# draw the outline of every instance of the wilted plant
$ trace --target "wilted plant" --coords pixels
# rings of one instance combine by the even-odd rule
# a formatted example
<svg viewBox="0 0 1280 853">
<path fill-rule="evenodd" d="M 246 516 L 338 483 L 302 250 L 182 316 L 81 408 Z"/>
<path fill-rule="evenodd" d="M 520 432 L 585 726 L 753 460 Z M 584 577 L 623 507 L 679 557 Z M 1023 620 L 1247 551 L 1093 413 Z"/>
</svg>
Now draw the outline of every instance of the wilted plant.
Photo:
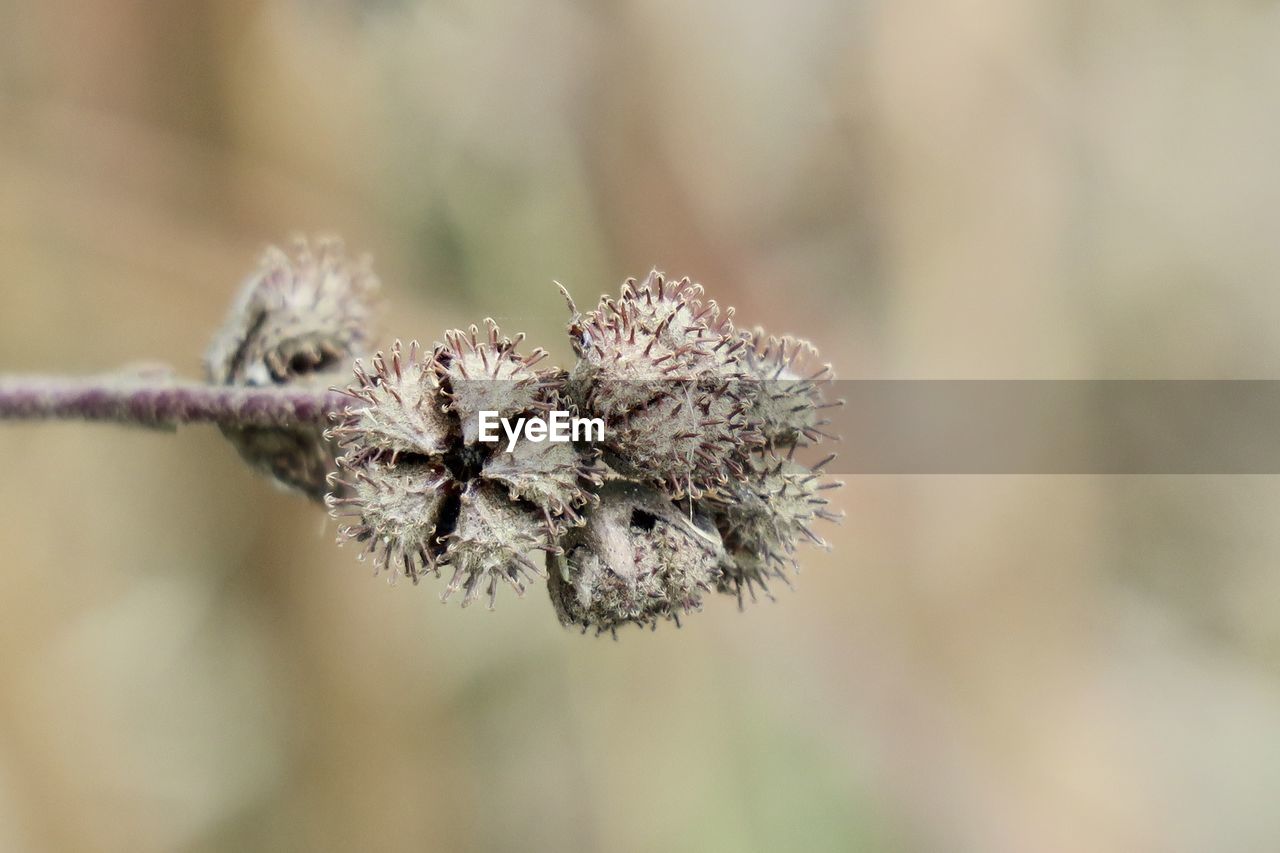
<svg viewBox="0 0 1280 853">
<path fill-rule="evenodd" d="M 506 337 L 493 321 L 448 333 L 430 347 L 399 342 L 370 355 L 378 282 L 367 259 L 352 260 L 338 240 L 324 238 L 267 250 L 206 354 L 207 383 L 181 382 L 166 373 L 119 374 L 87 380 L 34 377 L 0 380 L 0 419 L 78 418 L 155 426 L 215 422 L 251 465 L 328 508 L 342 522 L 339 540 L 359 543 L 378 571 L 413 581 L 447 571 L 444 600 L 461 590 L 464 606 L 483 594 L 491 607 L 502 584 L 522 595 L 531 581 L 544 576 L 560 622 L 603 633 L 629 623 L 651 626 L 701 608 L 703 593 L 768 594 L 770 580 L 788 581 L 799 542 L 824 543 L 812 527 L 814 520 L 836 520 L 822 492 L 839 485 L 794 458 L 796 449 L 825 439 L 822 385 L 831 375 L 808 342 L 735 328 L 732 311 L 704 298 L 701 286 L 653 272 L 582 314 L 565 291 L 571 315 L 567 330 L 578 362 L 569 370 L 544 367 L 545 351 L 520 352 L 523 336 Z M 540 440 L 533 427 L 551 412 L 567 412 L 603 426 L 603 439 Z M 512 439 L 505 446 L 486 439 L 482 415 L 502 420 Z M 508 424 L 529 425 L 521 440 Z"/>
</svg>

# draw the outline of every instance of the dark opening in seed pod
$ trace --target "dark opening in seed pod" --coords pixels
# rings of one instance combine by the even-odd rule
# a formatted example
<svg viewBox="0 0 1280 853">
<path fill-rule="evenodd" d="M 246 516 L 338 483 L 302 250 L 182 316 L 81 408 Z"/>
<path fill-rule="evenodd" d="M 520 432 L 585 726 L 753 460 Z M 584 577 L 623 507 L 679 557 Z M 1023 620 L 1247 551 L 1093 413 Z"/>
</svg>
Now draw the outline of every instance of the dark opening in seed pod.
<svg viewBox="0 0 1280 853">
<path fill-rule="evenodd" d="M 569 531 L 562 539 L 563 554 L 549 557 L 549 593 L 562 624 L 580 626 L 584 631 L 611 632 L 626 624 L 653 625 L 664 618 L 679 622 L 681 614 L 701 609 L 701 594 L 712 589 L 718 578 L 724 549 L 717 531 L 708 519 L 696 513 L 692 519 L 657 490 L 638 483 L 610 481 L 601 489 L 600 500 L 586 515 L 586 525 Z"/>
</svg>

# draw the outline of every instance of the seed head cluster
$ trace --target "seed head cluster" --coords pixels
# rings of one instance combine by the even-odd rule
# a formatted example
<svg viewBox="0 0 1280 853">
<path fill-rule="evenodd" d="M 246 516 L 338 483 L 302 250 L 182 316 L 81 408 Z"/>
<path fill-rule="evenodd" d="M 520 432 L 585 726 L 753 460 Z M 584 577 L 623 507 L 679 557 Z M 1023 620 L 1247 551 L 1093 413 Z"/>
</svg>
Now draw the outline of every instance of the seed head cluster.
<svg viewBox="0 0 1280 853">
<path fill-rule="evenodd" d="M 341 389 L 351 402 L 326 433 L 304 429 L 229 432 L 244 456 L 285 483 L 323 498 L 342 524 L 339 540 L 359 543 L 377 571 L 417 583 L 424 575 L 445 576 L 443 600 L 461 592 L 463 606 L 483 596 L 491 608 L 502 585 L 520 594 L 543 576 L 560 622 L 599 634 L 631 624 L 652 626 L 700 609 L 705 595 L 719 591 L 743 601 L 790 577 L 801 541 L 824 546 L 814 522 L 837 519 L 823 493 L 839 484 L 797 460 L 796 450 L 832 438 L 823 431 L 824 386 L 832 374 L 808 342 L 735 327 L 732 309 L 723 309 L 687 278 L 674 281 L 655 271 L 581 313 L 565 291 L 571 315 L 567 331 L 577 362 L 568 370 L 544 366 L 544 350 L 522 352 L 523 336 L 507 337 L 493 321 L 448 333 L 430 347 L 399 343 L 366 358 L 376 280 L 365 262 L 351 264 L 335 241 L 297 242 L 292 254 L 271 249 L 208 355 L 209 374 L 218 383 L 251 385 L 342 382 L 334 376 L 354 361 L 354 381 Z M 509 419 L 543 417 L 554 410 L 603 421 L 604 441 L 519 441 L 510 449 L 479 437 L 481 411 Z"/>
<path fill-rule="evenodd" d="M 351 520 L 341 528 L 342 538 L 363 543 L 377 570 L 417 581 L 422 574 L 449 569 L 451 577 L 441 597 L 447 599 L 462 588 L 464 606 L 483 593 L 492 607 L 501 583 L 523 594 L 529 582 L 545 574 L 541 563 L 529 558 L 532 551 L 556 552 L 558 534 L 565 526 L 582 523 L 579 511 L 591 501 L 602 477 L 592 449 L 560 444 L 525 443 L 518 457 L 478 440 L 475 424 L 479 410 L 492 409 L 513 416 L 536 414 L 555 404 L 561 382 L 559 371 L 537 371 L 545 352 L 518 353 L 521 336 L 506 338 L 491 319 L 483 335 L 477 327 L 449 333 L 428 352 L 414 342 L 373 356 L 371 370 L 356 362 L 356 383 L 345 390 L 354 402 L 341 422 L 328 432 L 342 450 L 328 503 L 335 514 Z"/>
</svg>

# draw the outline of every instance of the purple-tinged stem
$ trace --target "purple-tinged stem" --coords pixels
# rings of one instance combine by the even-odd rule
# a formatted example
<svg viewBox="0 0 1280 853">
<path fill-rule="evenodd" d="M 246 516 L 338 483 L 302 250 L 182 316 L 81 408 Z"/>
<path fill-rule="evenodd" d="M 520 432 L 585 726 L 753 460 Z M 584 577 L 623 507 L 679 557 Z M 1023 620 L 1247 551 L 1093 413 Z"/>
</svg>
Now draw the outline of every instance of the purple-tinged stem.
<svg viewBox="0 0 1280 853">
<path fill-rule="evenodd" d="M 333 391 L 219 386 L 168 378 L 111 375 L 79 379 L 43 376 L 0 376 L 0 420 L 80 420 L 172 429 L 180 424 L 207 423 L 230 427 L 285 427 L 305 424 L 328 425 L 330 413 L 342 411 L 351 400 Z"/>
</svg>

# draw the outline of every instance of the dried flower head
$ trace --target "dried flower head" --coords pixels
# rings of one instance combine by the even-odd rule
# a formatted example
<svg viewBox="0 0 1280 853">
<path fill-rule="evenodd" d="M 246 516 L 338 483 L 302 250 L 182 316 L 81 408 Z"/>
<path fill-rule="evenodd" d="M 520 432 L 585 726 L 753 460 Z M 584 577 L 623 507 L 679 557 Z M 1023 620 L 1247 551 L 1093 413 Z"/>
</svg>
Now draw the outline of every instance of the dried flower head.
<svg viewBox="0 0 1280 853">
<path fill-rule="evenodd" d="M 640 283 L 628 279 L 617 298 L 602 297 L 595 310 L 581 315 L 573 306 L 569 334 L 578 361 L 571 371 L 540 369 L 544 351 L 520 352 L 523 336 L 505 337 L 493 321 L 448 333 L 430 349 L 397 344 L 354 368 L 356 383 L 346 390 L 353 403 L 328 434 L 341 451 L 330 504 L 334 513 L 350 517 L 341 538 L 363 543 L 378 570 L 413 579 L 450 568 L 442 599 L 461 591 L 464 605 L 484 596 L 491 608 L 501 585 L 523 594 L 535 578 L 549 574 L 549 595 L 563 624 L 612 633 L 625 624 L 652 625 L 700 609 L 704 592 L 750 593 L 788 575 L 801 540 L 823 545 L 812 524 L 839 517 L 827 509 L 822 465 L 807 467 L 795 459 L 796 449 L 824 439 L 822 384 L 831 376 L 807 341 L 734 329 L 731 309 L 723 311 L 687 278 L 672 282 L 656 271 Z M 504 419 L 534 418 L 564 409 L 602 421 L 606 429 L 598 444 L 517 439 L 510 446 L 480 440 L 482 411 Z"/>
<path fill-rule="evenodd" d="M 341 529 L 341 539 L 365 542 L 378 557 L 376 567 L 416 580 L 423 573 L 450 566 L 454 573 L 441 598 L 465 588 L 464 606 L 484 591 L 491 607 L 500 581 L 523 593 L 527 578 L 542 575 L 542 567 L 527 557 L 532 550 L 555 550 L 551 540 L 563 527 L 581 522 L 576 510 L 590 501 L 590 490 L 599 480 L 591 451 L 558 444 L 559 451 L 516 446 L 514 453 L 504 453 L 498 445 L 480 442 L 473 422 L 481 409 L 527 415 L 541 411 L 558 390 L 561 374 L 535 374 L 527 369 L 537 356 L 521 357 L 516 348 L 520 338 L 506 339 L 489 319 L 489 338 L 481 341 L 474 326 L 467 337 L 455 331 L 427 357 L 415 341 L 406 348 L 397 341 L 388 354 L 375 354 L 370 372 L 358 361 L 355 368 L 356 383 L 345 391 L 355 402 L 328 434 L 342 450 L 334 483 L 352 494 L 348 499 L 337 493 L 329 501 L 334 514 L 356 519 Z M 388 479 L 397 486 L 380 488 Z"/>
<path fill-rule="evenodd" d="M 379 285 L 368 258 L 349 259 L 340 239 L 325 237 L 310 240 L 297 236 L 287 251 L 268 247 L 206 355 L 206 372 L 211 383 L 252 387 L 283 386 L 325 388 L 343 376 L 353 358 L 365 352 L 375 312 L 374 302 Z M 223 429 L 225 434 L 249 463 L 273 476 L 279 482 L 320 501 L 328 489 L 326 478 L 333 469 L 334 453 L 317 427 L 302 426 L 289 429 L 251 427 Z"/>
<path fill-rule="evenodd" d="M 794 556 L 798 544 L 802 539 L 820 547 L 827 545 L 811 528 L 816 520 L 838 521 L 841 516 L 827 509 L 829 502 L 821 492 L 840 487 L 839 481 L 823 480 L 823 467 L 833 456 L 810 468 L 787 456 L 760 455 L 753 459 L 749 475 L 735 481 L 726 489 L 724 496 L 709 504 L 726 550 L 718 590 L 736 595 L 741 603 L 744 588 L 754 600 L 756 585 L 769 594 L 768 579 L 772 577 L 789 584 L 786 568 L 798 569 Z"/>
<path fill-rule="evenodd" d="M 456 421 L 445 412 L 447 401 L 436 375 L 433 362 L 425 358 L 417 341 L 412 341 L 406 350 L 397 339 L 388 355 L 378 352 L 372 359 L 373 373 L 367 372 L 360 360 L 355 363 L 354 372 L 357 382 L 345 392 L 361 405 L 350 410 L 344 421 L 328 432 L 342 449 L 349 464 L 357 464 L 370 457 L 387 457 L 393 464 L 402 453 L 442 459 L 454 444 L 458 431 Z"/>
<path fill-rule="evenodd" d="M 572 316 L 568 330 L 572 346 L 580 358 L 569 378 L 569 392 L 583 408 L 610 419 L 620 417 L 661 397 L 670 381 L 740 375 L 734 354 L 744 345 L 734 336 L 730 311 L 722 314 L 714 301 L 702 302 L 702 288 L 686 278 L 673 283 L 655 269 L 641 285 L 631 278 L 624 283 L 618 300 L 602 297 L 596 310 L 581 315 L 565 292 Z"/>
<path fill-rule="evenodd" d="M 698 513 L 691 519 L 659 491 L 641 484 L 613 480 L 602 487 L 599 504 L 590 508 L 585 526 L 569 531 L 563 539 L 563 555 L 553 555 L 548 589 L 561 623 L 605 633 L 627 624 L 655 626 L 660 619 L 679 621 L 681 614 L 701 609 L 701 594 L 711 590 L 718 578 L 724 550 L 718 533 L 710 521 Z"/>
<path fill-rule="evenodd" d="M 393 577 L 399 574 L 416 581 L 422 570 L 434 571 L 439 551 L 436 534 L 442 519 L 450 508 L 450 473 L 443 467 L 435 463 L 401 458 L 394 465 L 371 458 L 350 469 L 349 487 L 345 496 L 332 495 L 328 500 L 329 506 L 338 514 L 358 516 L 358 522 L 344 528 L 344 536 L 367 546 L 360 559 L 371 553 L 378 562 L 374 571 L 389 571 Z"/>
<path fill-rule="evenodd" d="M 448 402 L 446 407 L 462 425 L 464 442 L 477 442 L 478 414 L 481 410 L 496 411 L 501 418 L 548 409 L 554 397 L 552 393 L 562 383 L 559 374 L 540 374 L 533 367 L 548 354 L 539 347 L 526 356 L 521 356 L 516 349 L 525 337 L 521 333 L 513 339 L 504 337 L 493 319 L 485 319 L 486 335 L 482 336 L 474 324 L 465 332 L 456 329 L 446 333 L 446 344 L 437 347 L 434 357 L 434 367 L 444 387 Z"/>
<path fill-rule="evenodd" d="M 828 422 L 820 419 L 821 409 L 842 405 L 841 401 L 826 403 L 821 389 L 832 377 L 831 365 L 819 363 L 817 350 L 810 342 L 787 336 L 778 337 L 768 336 L 760 327 L 750 332 L 742 332 L 742 337 L 750 344 L 742 350 L 742 362 L 750 378 L 743 381 L 751 387 L 742 395 L 751 401 L 747 416 L 770 447 L 791 446 L 803 441 L 814 442 L 831 437 L 820 430 Z"/>
<path fill-rule="evenodd" d="M 733 331 L 732 309 L 722 312 L 714 301 L 702 301 L 703 288 L 686 278 L 670 283 L 662 273 L 653 270 L 642 284 L 630 279 L 623 285 L 619 299 L 602 298 L 597 310 L 581 316 L 574 311 L 569 327 L 570 340 L 581 359 L 568 378 L 569 394 L 583 410 L 606 421 L 606 450 L 611 462 L 625 475 L 661 486 L 674 497 L 696 497 L 738 475 L 751 448 L 764 442 L 746 413 L 752 402 L 743 395 L 743 380 L 750 378 L 741 360 L 748 343 Z"/>
<path fill-rule="evenodd" d="M 445 537 L 446 547 L 442 561 L 454 567 L 454 572 L 443 596 L 446 600 L 460 588 L 465 588 L 462 606 L 468 606 L 483 588 L 486 592 L 489 608 L 493 608 L 499 581 L 510 584 L 521 597 L 526 590 L 525 582 L 545 576 L 541 565 L 529 559 L 528 553 L 536 549 L 548 550 L 547 532 L 530 506 L 509 499 L 497 486 L 480 480 L 472 480 L 462 494 L 458 517 L 451 532 Z"/>
<path fill-rule="evenodd" d="M 680 381 L 672 383 L 648 405 L 612 422 L 612 430 L 606 429 L 606 445 L 611 461 L 622 473 L 659 485 L 673 498 L 699 497 L 709 490 L 742 476 L 750 449 L 763 443 L 761 436 L 747 416 L 748 402 L 739 396 L 740 384 L 730 380 L 714 381 Z"/>
</svg>

